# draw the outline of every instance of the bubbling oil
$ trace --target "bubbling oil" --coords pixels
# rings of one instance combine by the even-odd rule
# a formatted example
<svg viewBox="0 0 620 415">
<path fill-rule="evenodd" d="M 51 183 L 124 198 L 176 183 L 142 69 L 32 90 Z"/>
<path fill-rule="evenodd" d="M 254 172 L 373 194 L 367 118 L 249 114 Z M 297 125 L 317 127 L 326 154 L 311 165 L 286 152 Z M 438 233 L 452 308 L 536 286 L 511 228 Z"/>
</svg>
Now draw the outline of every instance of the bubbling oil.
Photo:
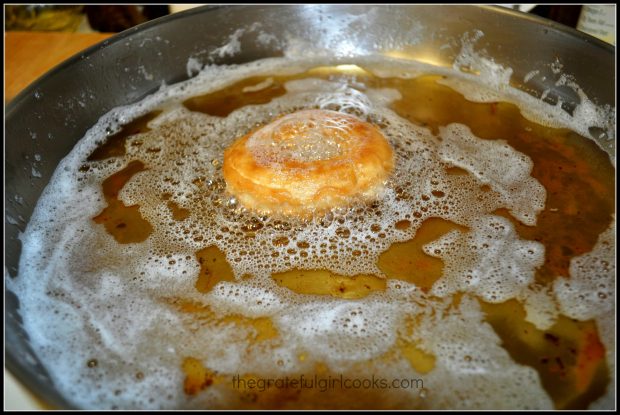
<svg viewBox="0 0 620 415">
<path fill-rule="evenodd" d="M 51 224 L 40 208 L 26 236 L 20 276 L 16 284 L 25 319 L 58 387 L 79 406 L 106 408 L 531 408 L 579 409 L 609 397 L 614 333 L 609 331 L 609 306 L 613 308 L 612 255 L 598 240 L 614 224 L 614 168 L 605 152 L 571 130 L 546 127 L 524 118 L 516 105 L 506 102 L 473 103 L 445 84 L 446 75 L 429 74 L 402 78 L 403 68 L 374 73 L 372 63 L 353 72 L 327 66 L 285 74 L 244 75 L 202 95 L 182 94 L 157 103 L 106 139 L 93 132 L 71 156 L 76 168 L 57 176 L 51 187 L 62 187 L 63 202 L 48 194 L 42 205 L 67 212 Z M 395 150 L 395 169 L 381 197 L 303 219 L 283 216 L 258 216 L 244 209 L 227 191 L 221 172 L 223 150 L 237 138 L 281 115 L 318 107 L 352 114 L 378 127 Z M 249 380 L 300 377 L 422 379 L 424 387 L 363 389 L 283 387 L 260 390 L 249 387 Z M 557 288 L 563 280 L 590 284 L 589 309 L 578 318 L 565 316 L 572 288 Z M 47 275 L 34 286 L 33 275 Z M 35 321 L 45 313 L 45 328 Z M 556 305 L 559 291 L 563 309 Z"/>
</svg>

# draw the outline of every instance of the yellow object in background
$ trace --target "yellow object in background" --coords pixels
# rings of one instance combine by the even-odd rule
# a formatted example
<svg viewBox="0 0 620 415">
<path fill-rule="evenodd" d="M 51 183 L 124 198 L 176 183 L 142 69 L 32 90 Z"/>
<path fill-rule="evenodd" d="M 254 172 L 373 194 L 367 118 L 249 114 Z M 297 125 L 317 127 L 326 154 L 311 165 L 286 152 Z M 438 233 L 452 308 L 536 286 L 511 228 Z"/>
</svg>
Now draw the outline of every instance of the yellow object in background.
<svg viewBox="0 0 620 415">
<path fill-rule="evenodd" d="M 52 409 L 46 406 L 36 398 L 9 372 L 5 368 L 4 373 L 4 399 L 5 397 L 4 406 L 4 410 L 37 410 Z"/>
<path fill-rule="evenodd" d="M 169 5 L 170 13 L 174 13 L 183 11 L 191 9 L 197 7 L 205 5 L 203 4 L 171 4 Z"/>
<path fill-rule="evenodd" d="M 5 8 L 5 30 L 57 32 L 76 32 L 80 26 L 84 18 L 83 11 L 83 5 L 7 5 Z"/>
</svg>

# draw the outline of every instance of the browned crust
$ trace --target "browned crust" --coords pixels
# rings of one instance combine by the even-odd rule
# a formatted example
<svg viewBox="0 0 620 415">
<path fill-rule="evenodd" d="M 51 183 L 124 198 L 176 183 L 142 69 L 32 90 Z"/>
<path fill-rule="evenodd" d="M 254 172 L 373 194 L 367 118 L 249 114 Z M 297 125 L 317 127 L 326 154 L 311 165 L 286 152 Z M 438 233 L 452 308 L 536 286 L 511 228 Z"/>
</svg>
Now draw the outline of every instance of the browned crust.
<svg viewBox="0 0 620 415">
<path fill-rule="evenodd" d="M 223 174 L 227 184 L 227 189 L 246 208 L 263 213 L 277 213 L 293 215 L 304 215 L 314 212 L 347 205 L 354 198 L 359 197 L 366 198 L 374 196 L 393 169 L 393 151 L 386 139 L 376 127 L 351 116 L 330 111 L 313 110 L 322 112 L 321 116 L 345 118 L 349 123 L 352 138 L 343 142 L 341 154 L 329 159 L 304 162 L 295 160 L 284 160 L 277 166 L 268 164 L 260 165 L 245 144 L 254 132 L 252 132 L 235 141 L 224 153 Z"/>
</svg>

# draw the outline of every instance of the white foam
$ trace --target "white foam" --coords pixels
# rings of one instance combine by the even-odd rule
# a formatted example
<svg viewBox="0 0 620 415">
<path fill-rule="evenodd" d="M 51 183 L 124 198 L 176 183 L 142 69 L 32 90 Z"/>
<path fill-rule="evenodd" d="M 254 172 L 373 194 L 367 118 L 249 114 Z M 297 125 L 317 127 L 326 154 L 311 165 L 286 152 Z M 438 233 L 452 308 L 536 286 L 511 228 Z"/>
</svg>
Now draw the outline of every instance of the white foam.
<svg viewBox="0 0 620 415">
<path fill-rule="evenodd" d="M 399 314 L 398 309 L 400 304 L 368 300 L 361 302 L 357 301 L 327 300 L 298 306 L 295 313 L 282 313 L 278 320 L 281 326 L 289 328 L 284 336 L 284 340 L 292 345 L 309 347 L 313 349 L 312 357 L 320 361 L 329 362 L 331 368 L 336 371 L 343 370 L 353 362 L 364 361 L 382 354 L 394 344 L 396 333 L 391 330 Z M 307 316 L 314 316 L 310 320 Z"/>
<path fill-rule="evenodd" d="M 445 265 L 443 276 L 434 285 L 431 292 L 442 297 L 458 292 L 470 292 L 489 302 L 500 303 L 517 296 L 533 279 L 535 269 L 544 263 L 544 246 L 538 242 L 520 240 L 509 220 L 502 217 L 489 215 L 477 218 L 470 232 L 453 231 L 434 242 L 425 246 L 424 251 L 429 255 L 442 258 Z"/>
<path fill-rule="evenodd" d="M 46 365 L 57 387 L 78 406 L 93 408 L 174 408 L 226 404 L 225 385 L 215 385 L 192 399 L 182 393 L 183 375 L 179 367 L 184 357 L 194 356 L 219 373 L 298 373 L 321 361 L 332 370 L 356 370 L 354 365 L 387 355 L 395 346 L 405 316 L 420 316 L 420 327 L 407 336 L 437 358 L 436 368 L 424 380 L 431 385 L 425 405 L 431 408 L 514 408 L 526 403 L 535 409 L 552 407 L 534 370 L 514 363 L 484 320 L 476 301 L 466 294 L 459 309 L 448 312 L 451 292 L 466 291 L 492 302 L 523 296 L 544 256 L 542 244 L 519 239 L 509 220 L 488 214 L 503 206 L 524 223 L 533 225 L 544 204 L 544 189 L 531 175 L 532 161 L 503 142 L 478 139 L 465 126 L 453 124 L 441 130 L 439 137 L 399 117 L 387 107 L 401 95 L 392 89 L 360 89 L 330 81 L 307 79 L 286 82 L 287 93 L 266 104 L 241 107 L 224 118 L 189 111 L 178 105 L 184 98 L 221 89 L 249 76 L 295 74 L 313 66 L 336 63 L 339 59 L 295 60 L 286 57 L 227 67 L 208 66 L 192 80 L 164 88 L 135 105 L 114 109 L 97 123 L 59 166 L 39 202 L 24 235 L 19 277 L 7 284 L 20 298 L 21 312 L 33 346 Z M 318 107 L 351 112 L 377 124 L 396 151 L 396 167 L 384 194 L 374 207 L 362 204 L 308 222 L 255 217 L 235 204 L 226 193 L 219 165 L 224 149 L 234 140 L 281 114 Z M 270 274 L 291 269 L 328 269 L 344 275 L 381 274 L 376 264 L 378 256 L 393 243 L 411 239 L 425 219 L 439 217 L 470 227 L 468 232 L 455 231 L 424 247 L 426 253 L 443 258 L 446 272 L 432 289 L 441 299 L 428 300 L 410 283 L 388 280 L 387 290 L 355 301 L 297 294 L 275 284 Z M 132 177 L 118 196 L 127 205 L 140 204 L 140 213 L 155 229 L 143 243 L 119 245 L 92 218 L 105 207 L 100 182 L 138 157 L 148 168 Z M 130 144 L 140 139 L 142 146 L 127 145 L 127 156 L 93 164 L 87 173 L 78 172 L 84 160 L 107 134 L 154 108 L 163 108 L 165 112 L 148 125 L 153 129 L 129 140 Z M 217 316 L 269 317 L 279 336 L 258 346 L 247 341 L 254 331 L 250 326 L 196 319 L 171 307 L 164 298 L 182 298 L 210 306 Z M 199 267 L 195 252 L 212 244 L 224 251 L 238 281 L 218 283 L 210 293 L 199 293 L 194 287 Z M 368 362 L 386 377 L 413 373 L 409 363 L 402 358 L 395 363 Z M 161 194 L 192 212 L 187 219 L 175 222 Z M 580 267 L 590 269 L 594 260 L 584 256 L 570 268 L 579 283 Z M 472 173 L 465 176 L 450 176 L 445 169 L 455 164 Z M 555 288 L 569 308 L 573 288 Z M 407 392 L 407 403 L 421 403 L 416 390 Z M 411 222 L 409 229 L 397 230 L 393 224 L 403 219 Z M 285 246 L 274 246 L 274 238 L 287 236 Z M 583 315 L 598 315 L 594 304 Z M 305 363 L 296 358 L 302 351 L 309 355 Z M 97 368 L 89 368 L 86 363 L 96 357 Z M 472 281 L 462 278 L 463 271 L 471 271 Z M 243 274 L 253 274 L 249 280 L 238 280 Z M 144 379 L 136 381 L 136 372 L 144 373 Z M 614 342 L 607 336 L 608 352 Z M 493 191 L 480 190 L 483 183 Z"/>
<path fill-rule="evenodd" d="M 495 62 L 492 58 L 484 56 L 474 50 L 475 43 L 485 35 L 482 31 L 477 30 L 471 35 L 465 34 L 462 39 L 462 46 L 459 54 L 455 57 L 453 65 L 454 69 L 469 72 L 477 72 L 477 76 L 481 78 L 488 87 L 499 92 L 509 88 L 512 69 L 503 66 Z"/>
<path fill-rule="evenodd" d="M 259 164 L 265 165 L 280 164 L 289 160 L 305 162 L 331 159 L 341 154 L 343 145 L 351 130 L 348 120 L 340 117 L 323 119 L 317 116 L 321 114 L 327 114 L 338 115 L 334 112 L 325 112 L 319 113 L 312 111 L 301 111 L 285 116 L 271 123 L 252 134 L 246 143 L 246 147 L 255 158 Z"/>
<path fill-rule="evenodd" d="M 615 221 L 606 231 L 600 235 L 596 245 L 592 251 L 586 254 L 573 258 L 570 265 L 570 278 L 558 278 L 554 283 L 553 288 L 559 303 L 561 312 L 569 317 L 581 320 L 585 320 L 605 315 L 611 312 L 615 299 L 615 228 Z"/>
<path fill-rule="evenodd" d="M 538 99 L 522 91 L 511 88 L 509 84 L 500 84 L 501 87 L 487 85 L 485 78 L 480 79 L 473 75 L 463 75 L 463 77 L 457 76 L 451 76 L 438 80 L 440 84 L 448 86 L 462 94 L 468 101 L 486 103 L 491 102 L 506 101 L 517 105 L 522 115 L 529 120 L 553 128 L 568 128 L 577 132 L 584 137 L 591 137 L 590 129 L 595 126 L 605 132 L 610 141 L 615 137 L 615 111 L 608 106 L 596 106 L 576 83 L 564 83 L 572 88 L 581 100 L 575 107 L 571 115 L 562 108 L 562 103 L 560 99 L 553 107 L 544 101 L 551 90 L 546 88 Z M 598 139 L 597 143 L 601 144 L 602 140 Z"/>
<path fill-rule="evenodd" d="M 216 55 L 221 58 L 228 56 L 233 56 L 241 51 L 241 44 L 239 40 L 241 36 L 245 33 L 245 29 L 238 29 L 231 35 L 230 35 L 228 43 L 215 49 L 215 50 L 211 52 L 211 55 Z"/>
<path fill-rule="evenodd" d="M 557 320 L 559 311 L 555 297 L 550 287 L 538 286 L 532 284 L 521 291 L 517 298 L 523 305 L 526 312 L 526 321 L 535 325 L 538 330 L 547 330 L 551 328 Z"/>
<path fill-rule="evenodd" d="M 476 44 L 484 35 L 480 30 L 462 36 L 460 43 L 460 48 L 450 69 L 438 67 L 421 62 L 412 61 L 406 54 L 388 52 L 383 62 L 377 67 L 373 65 L 369 66 L 370 71 L 380 77 L 392 77 L 411 78 L 430 72 L 444 75 L 436 82 L 450 87 L 463 95 L 467 99 L 474 102 L 491 102 L 504 101 L 517 105 L 524 117 L 529 120 L 552 128 L 567 128 L 577 132 L 584 137 L 593 137 L 598 144 L 610 154 L 615 147 L 615 131 L 616 119 L 615 108 L 608 105 L 597 105 L 586 93 L 570 74 L 562 73 L 563 65 L 557 58 L 553 63 L 534 68 L 525 75 L 524 82 L 528 82 L 540 73 L 542 67 L 549 67 L 558 78 L 554 86 L 566 86 L 579 98 L 569 114 L 563 107 L 560 99 L 553 106 L 544 101 L 552 90 L 548 87 L 538 98 L 524 91 L 513 87 L 511 83 L 512 69 L 497 63 L 482 50 L 478 51 L 474 48 Z M 603 133 L 605 138 L 599 137 L 600 133 L 591 133 L 592 128 Z"/>
<path fill-rule="evenodd" d="M 606 349 L 606 359 L 611 377 L 609 388 L 615 389 L 616 379 L 615 372 L 616 362 L 615 346 L 616 338 L 616 313 L 614 312 L 616 299 L 616 250 L 615 246 L 616 234 L 616 224 L 614 216 L 613 222 L 606 231 L 602 233 L 592 251 L 572 259 L 570 265 L 570 278 L 558 278 L 553 285 L 553 290 L 558 302 L 560 311 L 566 316 L 580 320 L 595 319 L 600 338 Z M 611 395 L 607 394 L 591 405 L 592 408 L 610 408 Z"/>
<path fill-rule="evenodd" d="M 554 407 L 548 396 L 543 392 L 538 375 L 533 368 L 513 364 L 511 357 L 500 345 L 501 341 L 488 324 L 479 324 L 483 317 L 477 301 L 466 294 L 457 310 L 448 310 L 444 309 L 433 317 L 425 319 L 421 324 L 418 336 L 420 340 L 437 357 L 437 367 L 430 373 L 425 376 L 425 383 L 431 385 L 429 389 L 430 407 L 471 409 L 485 407 L 504 409 L 513 409 L 517 407 L 525 409 L 550 409 Z"/>
<path fill-rule="evenodd" d="M 519 153 L 502 140 L 485 140 L 475 137 L 467 126 L 451 124 L 446 127 L 439 128 L 442 141 L 439 152 L 443 160 L 468 171 L 482 182 L 501 195 L 503 206 L 507 207 L 515 218 L 527 225 L 534 226 L 536 222 L 537 215 L 545 208 L 546 190 L 536 179 L 529 177 L 533 167 L 533 163 L 525 154 Z"/>
</svg>

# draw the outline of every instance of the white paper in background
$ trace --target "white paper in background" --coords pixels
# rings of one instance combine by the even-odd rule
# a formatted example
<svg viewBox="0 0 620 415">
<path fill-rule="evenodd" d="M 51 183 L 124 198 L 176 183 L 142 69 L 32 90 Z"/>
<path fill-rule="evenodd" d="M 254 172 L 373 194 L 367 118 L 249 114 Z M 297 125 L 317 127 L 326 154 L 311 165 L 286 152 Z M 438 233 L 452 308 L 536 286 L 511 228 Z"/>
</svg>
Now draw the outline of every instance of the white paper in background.
<svg viewBox="0 0 620 415">
<path fill-rule="evenodd" d="M 615 46 L 616 17 L 616 5 L 583 5 L 579 20 L 577 25 L 577 29 L 587 33 Z"/>
<path fill-rule="evenodd" d="M 504 7 L 523 12 L 528 12 L 532 10 L 538 4 L 497 4 L 495 5 Z"/>
</svg>

